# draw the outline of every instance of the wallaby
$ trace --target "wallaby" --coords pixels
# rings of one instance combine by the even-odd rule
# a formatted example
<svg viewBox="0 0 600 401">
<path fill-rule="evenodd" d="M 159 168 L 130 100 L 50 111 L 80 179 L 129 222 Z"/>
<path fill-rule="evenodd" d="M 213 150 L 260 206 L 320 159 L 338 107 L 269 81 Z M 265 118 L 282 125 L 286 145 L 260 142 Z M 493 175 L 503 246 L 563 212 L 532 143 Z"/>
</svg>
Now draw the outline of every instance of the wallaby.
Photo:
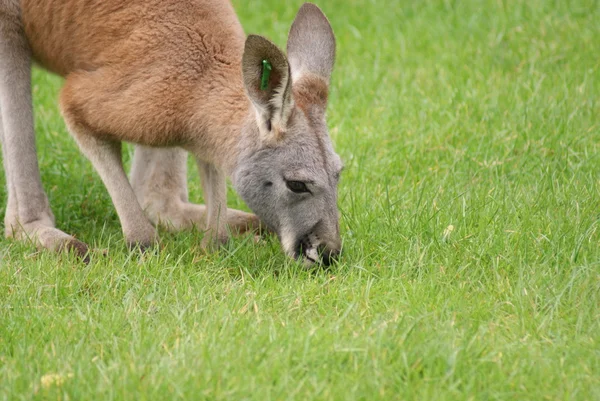
<svg viewBox="0 0 600 401">
<path fill-rule="evenodd" d="M 128 244 L 146 247 L 157 241 L 155 225 L 164 224 L 175 230 L 197 225 L 206 230 L 203 246 L 226 242 L 229 233 L 256 228 L 259 222 L 278 235 L 286 254 L 310 262 L 332 263 L 341 250 L 337 205 L 337 186 L 342 163 L 329 138 L 325 118 L 329 84 L 335 56 L 335 38 L 329 22 L 318 7 L 307 2 L 300 9 L 292 25 L 287 42 L 287 56 L 270 41 L 256 34 L 246 37 L 229 0 L 0 0 L 0 133 L 8 192 L 4 234 L 19 239 L 32 239 L 40 247 L 56 250 L 70 249 L 84 255 L 88 246 L 57 228 L 40 178 L 33 125 L 30 76 L 32 60 L 66 79 L 60 95 L 60 107 L 67 126 L 85 156 L 92 162 L 112 198 Z M 200 172 L 206 206 L 188 203 L 186 168 L 187 151 L 195 157 Z M 226 208 L 226 179 L 228 175 L 237 192 L 256 215 Z M 121 141 L 136 143 L 129 182 L 121 161 Z"/>
</svg>

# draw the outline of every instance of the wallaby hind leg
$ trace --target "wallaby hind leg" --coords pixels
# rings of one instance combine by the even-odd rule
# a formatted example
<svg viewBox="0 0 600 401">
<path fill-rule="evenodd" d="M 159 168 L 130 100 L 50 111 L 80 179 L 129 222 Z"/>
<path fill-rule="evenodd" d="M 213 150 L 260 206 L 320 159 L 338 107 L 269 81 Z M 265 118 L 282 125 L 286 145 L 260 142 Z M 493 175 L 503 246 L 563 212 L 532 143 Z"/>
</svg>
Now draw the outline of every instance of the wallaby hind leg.
<svg viewBox="0 0 600 401">
<path fill-rule="evenodd" d="M 155 225 L 160 225 L 171 231 L 179 231 L 196 227 L 202 230 L 206 229 L 206 206 L 197 204 L 189 203 L 187 185 L 187 152 L 180 148 L 155 148 L 136 145 L 130 176 L 132 186 L 140 204 Z M 228 229 L 233 233 L 242 233 L 259 229 L 260 224 L 258 218 L 253 214 L 233 209 L 227 209 L 227 221 Z"/>
<path fill-rule="evenodd" d="M 86 245 L 54 227 L 54 217 L 50 209 L 48 200 L 41 183 L 36 151 L 31 98 L 31 56 L 20 22 L 18 7 L 18 2 L 8 2 L 0 5 L 0 70 L 0 139 L 2 143 L 3 161 L 7 183 L 8 197 L 5 219 L 5 236 L 23 240 L 32 240 L 38 246 L 56 251 L 70 249 L 82 256 L 87 255 L 88 249 Z"/>
</svg>

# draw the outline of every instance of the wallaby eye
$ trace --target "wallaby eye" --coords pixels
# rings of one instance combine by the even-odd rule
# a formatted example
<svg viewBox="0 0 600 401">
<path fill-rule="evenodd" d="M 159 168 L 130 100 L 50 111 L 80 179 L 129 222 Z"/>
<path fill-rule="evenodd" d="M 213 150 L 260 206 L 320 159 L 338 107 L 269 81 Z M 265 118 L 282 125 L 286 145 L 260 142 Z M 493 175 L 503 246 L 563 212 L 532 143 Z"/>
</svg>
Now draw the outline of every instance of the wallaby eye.
<svg viewBox="0 0 600 401">
<path fill-rule="evenodd" d="M 288 189 L 295 193 L 301 193 L 310 192 L 307 187 L 305 183 L 300 181 L 286 181 L 286 186 L 287 184 Z"/>
</svg>

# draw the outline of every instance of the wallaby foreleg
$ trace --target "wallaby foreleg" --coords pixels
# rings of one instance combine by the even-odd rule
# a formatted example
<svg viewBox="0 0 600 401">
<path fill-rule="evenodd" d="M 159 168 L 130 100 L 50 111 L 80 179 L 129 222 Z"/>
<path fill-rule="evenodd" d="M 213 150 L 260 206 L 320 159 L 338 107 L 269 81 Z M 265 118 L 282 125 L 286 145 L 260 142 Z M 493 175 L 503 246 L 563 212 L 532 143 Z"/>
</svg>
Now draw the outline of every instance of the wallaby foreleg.
<svg viewBox="0 0 600 401">
<path fill-rule="evenodd" d="M 207 232 L 202 242 L 202 246 L 207 246 L 223 244 L 227 242 L 229 234 L 227 228 L 227 198 L 226 175 L 214 165 L 197 159 L 197 163 L 201 177 L 207 212 L 206 221 Z"/>
<path fill-rule="evenodd" d="M 121 143 L 118 139 L 111 136 L 105 136 L 107 132 L 111 132 L 105 126 L 89 122 L 93 117 L 99 114 L 106 113 L 107 108 L 114 107 L 114 102 L 100 101 L 93 103 L 91 99 L 104 99 L 106 93 L 101 91 L 105 87 L 109 86 L 105 77 L 99 70 L 99 75 L 95 77 L 88 74 L 73 74 L 68 76 L 60 96 L 60 104 L 62 113 L 69 131 L 77 142 L 82 152 L 91 162 L 104 184 L 110 196 L 119 218 L 126 242 L 131 247 L 139 246 L 143 249 L 152 245 L 158 240 L 156 231 L 140 206 L 123 167 L 121 153 Z M 105 120 L 105 124 L 109 124 L 111 120 Z"/>
<path fill-rule="evenodd" d="M 71 119 L 67 111 L 65 118 L 70 131 L 75 138 L 84 155 L 90 160 L 105 186 L 111 198 L 117 212 L 127 244 L 131 247 L 139 246 L 143 249 L 151 246 L 158 240 L 156 231 L 141 208 L 123 168 L 121 154 L 121 143 L 94 137 L 92 133 L 85 132 L 71 122 Z"/>
</svg>

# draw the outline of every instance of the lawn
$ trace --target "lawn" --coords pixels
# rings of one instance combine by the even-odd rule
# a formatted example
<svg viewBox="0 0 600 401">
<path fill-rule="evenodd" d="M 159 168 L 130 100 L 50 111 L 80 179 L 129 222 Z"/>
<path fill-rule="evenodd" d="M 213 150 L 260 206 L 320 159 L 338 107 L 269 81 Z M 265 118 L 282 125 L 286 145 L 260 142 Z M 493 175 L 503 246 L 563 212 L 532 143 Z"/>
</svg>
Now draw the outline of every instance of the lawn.
<svg viewBox="0 0 600 401">
<path fill-rule="evenodd" d="M 399 1 L 329 0 L 320 2 L 337 35 L 338 51 L 328 112 L 331 137 L 346 166 L 339 188 L 344 255 L 337 266 L 309 271 L 285 257 L 274 237 L 255 245 L 249 237 L 237 238 L 217 254 L 206 254 L 200 249 L 201 232 L 162 234 L 159 250 L 143 254 L 127 252 L 113 206 L 98 176 L 70 139 L 55 104 L 61 80 L 35 69 L 34 92 L 39 154 L 43 180 L 60 228 L 99 248 L 87 266 L 71 256 L 36 251 L 31 245 L 0 239 L 0 400 L 394 400 L 599 400 L 600 396 L 600 2 L 592 0 L 554 1 L 532 0 Z M 246 31 L 264 34 L 282 46 L 300 1 L 233 1 Z M 190 198 L 201 202 L 202 196 L 196 172 L 190 172 Z M 246 208 L 231 190 L 229 200 L 231 207 Z M 5 208 L 6 192 L 1 191 L 0 206 Z"/>
</svg>

